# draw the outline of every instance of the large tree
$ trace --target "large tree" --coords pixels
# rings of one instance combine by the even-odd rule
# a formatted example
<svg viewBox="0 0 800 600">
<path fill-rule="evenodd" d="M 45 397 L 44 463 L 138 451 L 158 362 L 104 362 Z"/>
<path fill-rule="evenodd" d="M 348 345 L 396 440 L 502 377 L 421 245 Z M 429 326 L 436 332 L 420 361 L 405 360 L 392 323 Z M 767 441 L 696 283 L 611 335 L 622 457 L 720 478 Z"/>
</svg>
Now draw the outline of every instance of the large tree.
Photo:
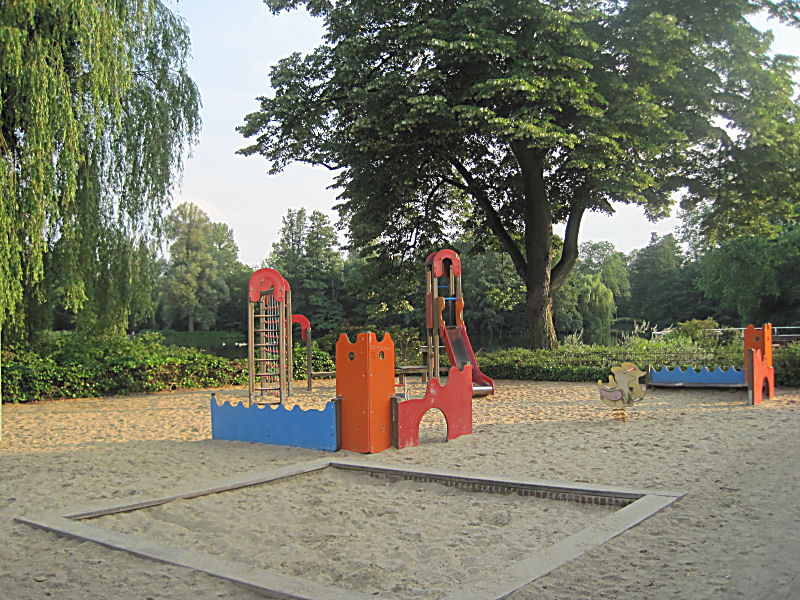
<svg viewBox="0 0 800 600">
<path fill-rule="evenodd" d="M 182 161 L 199 128 L 199 92 L 185 69 L 190 47 L 187 26 L 158 0 L 108 0 L 89 2 L 17 0 L 4 5 L 0 15 L 0 195 L 0 267 L 3 276 L 2 311 L 4 318 L 25 316 L 20 301 L 24 287 L 35 302 L 38 283 L 48 276 L 69 310 L 88 308 L 80 317 L 102 329 L 125 328 L 128 311 L 149 279 L 143 275 L 153 262 L 147 249 L 157 238 Z"/>
<path fill-rule="evenodd" d="M 381 246 L 381 255 L 408 256 L 415 243 L 444 235 L 456 219 L 508 253 L 526 286 L 526 306 L 533 347 L 550 347 L 556 343 L 551 311 L 553 297 L 577 261 L 580 223 L 586 211 L 613 212 L 612 203 L 640 204 L 652 219 L 668 213 L 675 191 L 687 188 L 700 195 L 710 182 L 704 169 L 720 164 L 735 150 L 799 140 L 791 81 L 796 65 L 793 59 L 768 56 L 770 35 L 757 32 L 744 17 L 762 9 L 796 25 L 800 11 L 796 2 L 757 0 L 682 1 L 678 0 L 560 0 L 422 0 L 400 4 L 369 1 L 265 0 L 273 12 L 303 6 L 326 22 L 325 43 L 306 56 L 294 54 L 280 61 L 270 72 L 274 95 L 261 98 L 261 110 L 247 116 L 240 132 L 256 140 L 241 152 L 265 155 L 275 173 L 294 160 L 336 169 L 341 201 L 339 209 L 355 247 Z M 755 211 L 763 200 L 775 208 L 781 179 L 774 177 L 766 190 L 749 177 L 748 204 Z M 558 263 L 552 264 L 553 224 L 566 223 L 564 248 Z M 775 160 L 798 160 L 797 145 L 787 144 Z M 721 176 L 713 182 L 723 188 L 733 183 Z"/>
<path fill-rule="evenodd" d="M 344 260 L 339 252 L 337 235 L 327 216 L 316 210 L 309 213 L 302 207 L 298 209 L 289 209 L 283 218 L 278 240 L 273 243 L 271 252 L 265 262 L 266 266 L 277 269 L 289 282 L 292 290 L 292 307 L 294 312 L 307 316 L 318 335 L 340 325 L 345 319 L 342 305 Z"/>
<path fill-rule="evenodd" d="M 18 323 L 23 315 L 23 290 L 36 292 L 48 264 L 57 269 L 60 294 L 69 308 L 76 310 L 91 301 L 95 317 L 106 308 L 123 328 L 128 307 L 140 302 L 141 280 L 152 255 L 146 247 L 159 232 L 161 212 L 166 206 L 187 147 L 199 131 L 199 93 L 185 70 L 190 43 L 185 25 L 158 0 L 97 0 L 89 3 L 66 0 L 8 0 L 0 7 L 0 332 L 9 319 Z"/>
<path fill-rule="evenodd" d="M 162 307 L 165 319 L 170 326 L 177 320 L 185 320 L 187 331 L 194 332 L 196 324 L 202 331 L 212 328 L 216 322 L 218 308 L 230 299 L 230 291 L 225 277 L 234 267 L 238 250 L 233 239 L 232 231 L 225 224 L 212 224 L 206 213 L 194 204 L 182 203 L 169 214 L 166 223 L 166 234 L 171 243 L 169 249 L 169 258 L 162 280 Z"/>
<path fill-rule="evenodd" d="M 800 225 L 796 225 L 771 240 L 762 236 L 742 237 L 724 242 L 721 247 L 708 250 L 698 261 L 698 285 L 712 302 L 737 315 L 739 319 L 738 325 L 772 322 L 777 325 L 796 325 L 800 320 L 800 236 Z"/>
</svg>

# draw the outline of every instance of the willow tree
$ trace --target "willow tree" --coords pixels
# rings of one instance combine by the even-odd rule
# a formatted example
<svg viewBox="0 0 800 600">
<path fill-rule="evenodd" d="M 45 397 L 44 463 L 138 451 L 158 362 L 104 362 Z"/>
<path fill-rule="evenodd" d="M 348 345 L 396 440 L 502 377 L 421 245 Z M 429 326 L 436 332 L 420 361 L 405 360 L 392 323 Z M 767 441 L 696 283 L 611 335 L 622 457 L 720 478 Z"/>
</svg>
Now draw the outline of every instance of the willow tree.
<svg viewBox="0 0 800 600">
<path fill-rule="evenodd" d="M 266 156 L 274 173 L 296 160 L 336 170 L 341 203 L 338 208 L 355 247 L 380 246 L 379 255 L 409 255 L 416 240 L 444 234 L 442 219 L 470 228 L 484 243 L 493 243 L 508 254 L 526 286 L 526 304 L 533 348 L 555 345 L 551 300 L 576 263 L 580 223 L 587 210 L 613 213 L 613 203 L 641 205 L 651 219 L 667 214 L 677 189 L 712 194 L 710 170 L 737 152 L 756 156 L 759 143 L 772 146 L 799 139 L 791 78 L 797 65 L 792 58 L 768 55 L 771 36 L 755 30 L 744 17 L 765 8 L 784 21 L 798 23 L 798 3 L 761 0 L 720 0 L 714 3 L 685 0 L 491 0 L 425 0 L 381 3 L 370 0 L 265 0 L 272 12 L 304 6 L 326 23 L 324 43 L 307 55 L 294 54 L 280 61 L 271 71 L 272 96 L 260 98 L 260 110 L 247 116 L 240 132 L 256 140 L 241 152 Z M 756 208 L 765 196 L 779 197 L 780 178 L 772 177 L 767 191 L 753 177 L 747 200 Z M 566 224 L 563 253 L 553 265 L 553 224 Z M 792 144 L 779 157 L 788 168 L 799 157 Z M 732 184 L 725 178 L 714 178 L 714 194 Z"/>
<path fill-rule="evenodd" d="M 199 130 L 199 93 L 185 68 L 190 45 L 186 26 L 158 0 L 99 0 L 94 2 L 11 0 L 0 9 L 0 284 L 0 324 L 20 321 L 24 316 L 22 304 L 23 290 L 35 290 L 46 276 L 46 263 L 68 308 L 77 310 L 89 304 L 96 316 L 115 314 L 117 323 L 125 321 L 118 303 L 128 300 L 147 246 L 159 236 L 161 218 L 188 147 Z"/>
</svg>

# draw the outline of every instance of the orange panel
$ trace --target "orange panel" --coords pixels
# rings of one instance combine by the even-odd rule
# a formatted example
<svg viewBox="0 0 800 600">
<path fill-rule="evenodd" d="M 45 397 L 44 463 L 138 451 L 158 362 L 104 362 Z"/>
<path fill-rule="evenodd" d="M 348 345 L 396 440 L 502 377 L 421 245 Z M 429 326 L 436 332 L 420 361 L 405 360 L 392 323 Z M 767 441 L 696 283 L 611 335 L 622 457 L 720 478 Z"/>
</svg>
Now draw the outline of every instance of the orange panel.
<svg viewBox="0 0 800 600">
<path fill-rule="evenodd" d="M 768 367 L 772 367 L 773 363 L 772 350 L 772 327 L 771 323 L 765 323 L 762 328 L 756 328 L 751 324 L 748 325 L 744 333 L 745 361 L 745 381 L 749 381 L 748 364 L 747 358 L 749 349 L 756 349 L 760 351 L 762 359 Z"/>
<path fill-rule="evenodd" d="M 750 406 L 760 404 L 763 400 L 763 391 L 766 388 L 769 399 L 774 399 L 774 368 L 770 365 L 762 358 L 760 350 L 756 348 L 748 348 L 747 355 L 745 364 L 747 372 L 753 374 L 746 381 L 748 388 L 748 398 Z"/>
<path fill-rule="evenodd" d="M 394 392 L 394 346 L 390 335 L 386 333 L 382 341 L 378 341 L 373 332 L 358 333 L 356 343 L 351 343 L 345 334 L 341 335 L 336 346 L 336 396 L 342 396 L 342 449 L 364 453 L 379 452 L 391 446 L 391 408 L 390 399 Z"/>
</svg>

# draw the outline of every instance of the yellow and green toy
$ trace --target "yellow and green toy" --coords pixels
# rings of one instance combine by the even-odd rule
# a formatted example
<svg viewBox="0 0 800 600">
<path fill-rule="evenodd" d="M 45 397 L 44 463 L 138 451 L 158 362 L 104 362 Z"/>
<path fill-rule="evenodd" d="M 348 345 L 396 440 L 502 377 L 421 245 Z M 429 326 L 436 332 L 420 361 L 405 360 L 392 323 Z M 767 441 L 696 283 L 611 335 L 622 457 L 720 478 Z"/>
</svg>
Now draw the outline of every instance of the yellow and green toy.
<svg viewBox="0 0 800 600">
<path fill-rule="evenodd" d="M 603 384 L 602 380 L 598 380 L 601 401 L 612 408 L 613 417 L 617 420 L 626 421 L 627 417 L 625 409 L 644 399 L 645 392 L 638 379 L 646 374 L 633 363 L 624 361 L 620 366 L 615 366 L 611 368 L 612 373 L 607 384 Z"/>
</svg>

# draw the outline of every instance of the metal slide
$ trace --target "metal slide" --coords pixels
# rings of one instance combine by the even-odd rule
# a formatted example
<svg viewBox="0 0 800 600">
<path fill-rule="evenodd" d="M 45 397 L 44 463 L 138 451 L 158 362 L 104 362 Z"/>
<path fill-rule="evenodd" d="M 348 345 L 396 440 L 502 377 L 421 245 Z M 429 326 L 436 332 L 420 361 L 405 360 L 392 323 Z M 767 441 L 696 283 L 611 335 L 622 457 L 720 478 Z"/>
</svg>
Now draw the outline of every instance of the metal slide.
<svg viewBox="0 0 800 600">
<path fill-rule="evenodd" d="M 472 365 L 472 376 L 473 396 L 483 396 L 494 393 L 494 385 L 493 380 L 480 371 L 464 325 L 459 326 L 440 327 L 440 336 L 445 346 L 451 365 L 457 366 L 459 370 L 463 370 L 464 365 L 468 364 Z"/>
</svg>

